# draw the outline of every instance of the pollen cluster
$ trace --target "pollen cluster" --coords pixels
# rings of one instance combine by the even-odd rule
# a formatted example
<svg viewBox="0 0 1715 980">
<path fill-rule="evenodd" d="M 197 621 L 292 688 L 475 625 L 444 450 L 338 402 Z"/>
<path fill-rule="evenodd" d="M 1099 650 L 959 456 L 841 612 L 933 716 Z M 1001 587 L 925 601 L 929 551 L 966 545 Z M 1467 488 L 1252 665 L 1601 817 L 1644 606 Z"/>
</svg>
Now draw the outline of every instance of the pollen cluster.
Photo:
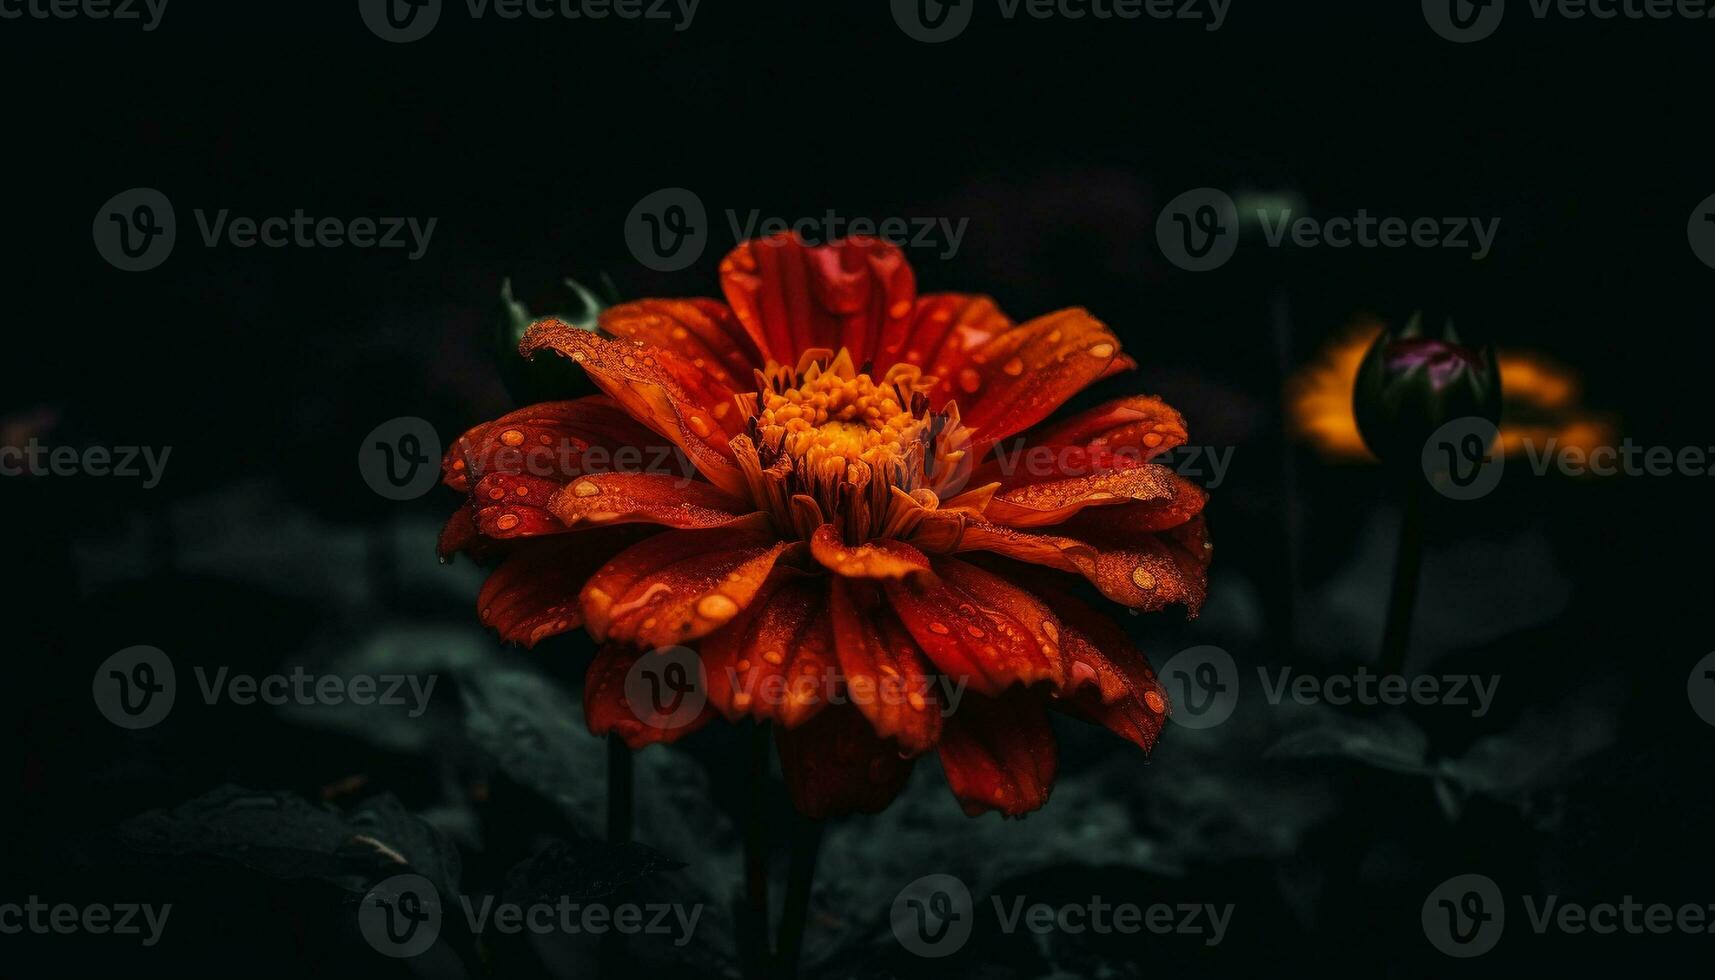
<svg viewBox="0 0 1715 980">
<path fill-rule="evenodd" d="M 933 493 L 951 484 L 968 438 L 954 407 L 932 412 L 928 396 L 937 381 L 910 364 L 895 364 L 880 379 L 854 365 L 848 351 L 813 350 L 806 352 L 795 370 L 774 364 L 757 372 L 757 392 L 739 399 L 749 418 L 748 434 L 733 445 L 759 506 L 775 515 L 777 525 L 808 534 L 823 522 L 836 524 L 847 542 L 856 544 L 887 531 L 896 493 Z"/>
<path fill-rule="evenodd" d="M 915 371 L 894 371 L 882 383 L 853 369 L 849 354 L 843 351 L 827 365 L 812 361 L 801 374 L 801 382 L 780 390 L 768 385 L 761 389 L 756 417 L 759 429 L 782 429 L 786 451 L 796 456 L 815 454 L 878 463 L 895 456 L 923 425 L 923 420 L 908 409 L 915 390 L 909 387 L 918 380 Z"/>
</svg>

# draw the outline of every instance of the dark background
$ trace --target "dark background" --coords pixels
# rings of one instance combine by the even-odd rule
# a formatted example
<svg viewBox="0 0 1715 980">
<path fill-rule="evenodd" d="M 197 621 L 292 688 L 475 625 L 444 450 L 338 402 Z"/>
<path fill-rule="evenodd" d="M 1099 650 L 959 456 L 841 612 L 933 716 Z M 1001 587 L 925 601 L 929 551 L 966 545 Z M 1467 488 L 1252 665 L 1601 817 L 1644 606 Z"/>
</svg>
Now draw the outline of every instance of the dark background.
<svg viewBox="0 0 1715 980">
<path fill-rule="evenodd" d="M 59 976 L 99 967 L 140 975 L 581 975 L 597 956 L 590 945 L 447 934 L 433 963 L 383 960 L 356 934 L 356 897 L 386 869 L 350 837 L 386 840 L 439 882 L 478 895 L 541 876 L 598 897 L 621 887 L 711 907 L 685 949 L 632 939 L 622 966 L 730 974 L 743 739 L 723 726 L 639 757 L 639 852 L 601 846 L 601 746 L 577 717 L 584 641 L 504 649 L 476 624 L 472 566 L 438 567 L 431 543 L 451 494 L 392 505 L 367 489 L 352 462 L 366 432 L 395 416 L 424 416 L 447 438 L 510 407 L 490 344 L 505 275 L 529 298 L 551 297 L 558 277 L 609 274 L 624 297 L 717 294 L 715 266 L 732 241 L 723 214 L 969 217 L 959 253 L 911 252 L 921 289 L 988 292 L 1019 318 L 1078 303 L 1112 324 L 1143 369 L 1093 395 L 1152 390 L 1185 412 L 1194 442 L 1234 448 L 1234 466 L 1208 509 L 1217 547 L 1208 607 L 1192 625 L 1171 613 L 1126 622 L 1157 664 L 1191 644 L 1220 644 L 1242 665 L 1348 672 L 1374 656 L 1397 516 L 1392 490 L 1376 468 L 1328 462 L 1285 436 L 1283 377 L 1361 314 L 1397 320 L 1426 303 L 1453 310 L 1468 337 L 1549 354 L 1583 375 L 1583 402 L 1641 445 L 1710 446 L 1711 272 L 1686 246 L 1687 217 L 1714 190 L 1707 85 L 1715 22 L 1538 22 L 1514 10 L 1493 39 L 1460 47 L 1435 37 L 1411 2 L 1335 11 L 1322 4 L 1234 2 L 1227 23 L 1004 21 L 984 4 L 964 37 L 936 46 L 907 40 L 882 4 L 703 3 L 685 33 L 659 23 L 470 22 L 457 4 L 423 42 L 385 45 L 341 2 L 312 9 L 173 1 L 157 32 L 51 21 L 0 21 L 7 309 L 0 416 L 56 444 L 173 446 L 163 485 L 94 478 L 3 479 L 10 769 L 0 900 L 174 902 L 162 945 L 145 950 L 116 937 L 0 936 L 0 976 Z M 1525 964 L 1582 973 L 1710 962 L 1715 936 L 1533 936 L 1517 897 L 1712 904 L 1710 730 L 1687 704 L 1686 673 L 1708 651 L 1710 479 L 1694 477 L 1539 478 L 1513 466 L 1498 492 L 1473 504 L 1436 504 L 1410 671 L 1499 674 L 1499 704 L 1480 720 L 1438 707 L 1362 714 L 1268 706 L 1251 684 L 1226 726 L 1168 732 L 1149 763 L 1098 731 L 1062 730 L 1062 779 L 1048 808 L 1022 822 L 963 818 L 930 764 L 894 809 L 829 828 L 804 963 L 812 976 L 1127 976 L 1334 972 L 1375 976 L 1512 975 Z M 1221 271 L 1192 276 L 1164 262 L 1153 237 L 1159 205 L 1194 186 L 1295 192 L 1313 213 L 1501 217 L 1500 239 L 1484 263 L 1416 250 L 1247 250 Z M 959 874 L 978 897 L 1235 904 L 1233 931 L 1215 948 L 1188 937 L 978 934 L 948 962 L 914 959 L 889 934 L 887 909 L 901 886 L 931 871 Z M 282 669 L 439 672 L 445 685 L 426 716 L 200 704 L 191 664 L 259 673 Z M 420 262 L 390 250 L 202 247 L 191 211 L 439 218 Z M 119 732 L 90 703 L 90 671 L 113 651 L 140 643 L 169 651 L 182 685 L 173 717 L 144 733 Z M 1466 871 L 1490 875 L 1509 897 L 1506 938 L 1481 960 L 1446 960 L 1425 941 L 1418 912 L 1431 887 Z M 640 197 L 668 185 L 694 189 L 714 218 L 710 248 L 685 272 L 651 273 L 629 255 L 621 226 Z M 91 246 L 91 216 L 115 192 L 158 187 L 178 208 L 179 245 L 160 269 L 120 273 Z"/>
</svg>

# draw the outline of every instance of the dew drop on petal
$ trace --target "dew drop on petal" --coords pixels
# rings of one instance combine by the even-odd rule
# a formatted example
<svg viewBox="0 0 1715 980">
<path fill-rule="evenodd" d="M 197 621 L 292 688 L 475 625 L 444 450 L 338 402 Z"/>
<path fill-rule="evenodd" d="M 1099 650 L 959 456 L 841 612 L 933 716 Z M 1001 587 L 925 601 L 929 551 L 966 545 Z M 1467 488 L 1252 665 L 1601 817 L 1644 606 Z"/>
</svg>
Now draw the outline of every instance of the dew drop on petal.
<svg viewBox="0 0 1715 980">
<path fill-rule="evenodd" d="M 519 525 L 521 519 L 515 514 L 507 513 L 500 516 L 495 523 L 497 527 L 502 530 L 509 530 Z"/>
<path fill-rule="evenodd" d="M 522 432 L 516 429 L 508 429 L 503 432 L 500 437 L 502 442 L 506 445 L 515 447 L 521 445 L 524 440 L 524 436 Z"/>
<path fill-rule="evenodd" d="M 1156 588 L 1156 577 L 1147 569 L 1141 566 L 1133 570 L 1131 577 L 1133 582 L 1141 589 L 1148 591 Z"/>
<path fill-rule="evenodd" d="M 586 498 L 598 495 L 601 491 L 599 485 L 593 481 L 589 480 L 582 480 L 574 485 L 573 490 L 575 496 L 581 498 Z"/>
<path fill-rule="evenodd" d="M 1022 374 L 1024 370 L 1024 363 L 1020 358 L 1014 357 L 1005 363 L 1002 368 L 1003 372 L 1009 376 L 1016 377 Z"/>
<path fill-rule="evenodd" d="M 939 622 L 930 623 L 929 629 L 938 635 L 946 635 L 950 633 L 949 627 Z"/>
<path fill-rule="evenodd" d="M 1088 353 L 1095 357 L 1102 358 L 1109 357 L 1113 355 L 1115 351 L 1114 345 L 1110 343 L 1100 343 L 1089 348 Z"/>
<path fill-rule="evenodd" d="M 780 665 L 784 658 L 782 652 L 777 650 L 769 650 L 764 652 L 762 656 L 764 660 L 773 665 Z"/>
<path fill-rule="evenodd" d="M 927 704 L 926 700 L 922 694 L 916 691 L 908 692 L 907 701 L 911 708 L 917 711 L 921 711 L 925 710 Z"/>
<path fill-rule="evenodd" d="M 712 593 L 699 600 L 696 605 L 696 610 L 699 615 L 712 620 L 724 620 L 730 618 L 738 613 L 738 607 L 735 601 L 729 597 L 718 593 Z"/>
<path fill-rule="evenodd" d="M 968 393 L 974 393 L 981 387 L 981 374 L 973 368 L 965 368 L 960 371 L 958 377 L 961 388 Z"/>
<path fill-rule="evenodd" d="M 702 438 L 706 438 L 710 435 L 711 429 L 707 422 L 699 416 L 695 415 L 691 415 L 687 420 L 689 426 L 695 434 Z"/>
<path fill-rule="evenodd" d="M 1158 714 L 1165 712 L 1165 703 L 1160 694 L 1152 690 L 1145 692 L 1144 699 L 1150 710 Z"/>
<path fill-rule="evenodd" d="M 1052 621 L 1044 620 L 1041 625 L 1041 630 L 1048 638 L 1056 643 L 1059 643 L 1059 631 L 1057 626 Z"/>
</svg>

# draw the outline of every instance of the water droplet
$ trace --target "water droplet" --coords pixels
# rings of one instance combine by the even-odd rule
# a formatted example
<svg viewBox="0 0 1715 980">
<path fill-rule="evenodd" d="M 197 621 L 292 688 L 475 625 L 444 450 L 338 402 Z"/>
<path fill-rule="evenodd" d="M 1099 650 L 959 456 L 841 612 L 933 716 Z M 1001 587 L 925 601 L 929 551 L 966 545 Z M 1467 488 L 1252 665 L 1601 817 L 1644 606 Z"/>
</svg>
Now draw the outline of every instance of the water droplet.
<svg viewBox="0 0 1715 980">
<path fill-rule="evenodd" d="M 1160 445 L 1163 440 L 1163 436 L 1155 432 L 1145 433 L 1142 440 L 1145 445 L 1152 448 Z"/>
<path fill-rule="evenodd" d="M 713 620 L 727 620 L 738 613 L 738 606 L 734 600 L 724 595 L 717 593 L 712 593 L 699 600 L 696 605 L 696 611 L 702 617 Z"/>
<path fill-rule="evenodd" d="M 1022 374 L 1024 370 L 1024 363 L 1020 358 L 1014 357 L 1005 363 L 1002 368 L 1003 372 L 1009 376 L 1016 377 Z"/>
<path fill-rule="evenodd" d="M 753 697 L 748 693 L 740 691 L 733 694 L 732 703 L 735 709 L 743 710 L 749 706 Z"/>
<path fill-rule="evenodd" d="M 929 629 L 938 635 L 947 635 L 951 632 L 947 626 L 938 622 L 930 624 Z"/>
<path fill-rule="evenodd" d="M 925 710 L 927 704 L 926 700 L 922 694 L 916 691 L 908 692 L 907 701 L 911 708 L 918 711 Z"/>
<path fill-rule="evenodd" d="M 961 388 L 968 393 L 974 393 L 981 387 L 981 374 L 973 368 L 965 368 L 960 371 L 958 377 Z"/>
<path fill-rule="evenodd" d="M 1111 357 L 1115 352 L 1115 348 L 1113 344 L 1109 343 L 1100 343 L 1089 348 L 1088 353 L 1095 357 L 1102 358 Z"/>
<path fill-rule="evenodd" d="M 1131 577 L 1133 582 L 1141 589 L 1148 591 L 1154 589 L 1157 583 L 1154 575 L 1144 567 L 1140 566 L 1133 570 Z"/>
<path fill-rule="evenodd" d="M 502 499 L 505 495 L 503 488 L 497 486 L 491 488 L 488 494 L 490 499 L 497 500 Z"/>
<path fill-rule="evenodd" d="M 600 487 L 594 481 L 588 480 L 582 480 L 574 484 L 573 491 L 575 496 L 581 498 L 586 498 L 598 495 L 601 491 Z"/>
<path fill-rule="evenodd" d="M 1150 710 L 1158 714 L 1164 713 L 1166 706 L 1163 698 L 1155 691 L 1152 690 L 1145 692 L 1144 699 Z"/>
<path fill-rule="evenodd" d="M 986 635 L 984 631 L 973 625 L 967 627 L 968 633 L 974 638 L 981 639 Z"/>
<path fill-rule="evenodd" d="M 688 417 L 687 422 L 689 426 L 695 434 L 702 438 L 706 438 L 710 435 L 711 429 L 707 422 L 699 416 L 693 415 Z"/>
<path fill-rule="evenodd" d="M 1051 640 L 1058 644 L 1060 635 L 1058 628 L 1054 622 L 1045 620 L 1041 625 L 1042 632 Z"/>
<path fill-rule="evenodd" d="M 764 660 L 771 664 L 778 665 L 782 664 L 784 658 L 782 652 L 777 650 L 770 650 L 764 652 L 762 656 Z"/>
<path fill-rule="evenodd" d="M 524 440 L 524 436 L 522 432 L 516 429 L 508 429 L 501 434 L 500 439 L 505 445 L 514 447 L 522 444 Z"/>
<path fill-rule="evenodd" d="M 501 530 L 510 530 L 518 526 L 521 521 L 518 515 L 511 513 L 504 513 L 496 521 L 496 526 Z"/>
<path fill-rule="evenodd" d="M 889 309 L 889 314 L 892 318 L 897 319 L 903 318 L 910 312 L 912 305 L 911 301 L 905 299 L 901 299 L 892 305 Z"/>
<path fill-rule="evenodd" d="M 1074 684 L 1080 684 L 1094 682 L 1097 677 L 1097 672 L 1089 664 L 1079 661 L 1074 661 L 1071 665 L 1071 676 Z"/>
</svg>

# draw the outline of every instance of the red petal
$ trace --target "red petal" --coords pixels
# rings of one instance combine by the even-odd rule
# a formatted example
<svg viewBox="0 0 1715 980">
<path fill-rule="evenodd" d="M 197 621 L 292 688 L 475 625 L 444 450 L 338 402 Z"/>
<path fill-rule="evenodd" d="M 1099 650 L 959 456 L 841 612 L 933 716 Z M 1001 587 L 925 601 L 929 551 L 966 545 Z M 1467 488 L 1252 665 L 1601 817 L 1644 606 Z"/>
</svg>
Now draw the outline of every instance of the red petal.
<svg viewBox="0 0 1715 980">
<path fill-rule="evenodd" d="M 826 580 L 778 567 L 742 614 L 731 623 L 706 637 L 700 647 L 708 678 L 710 700 L 730 721 L 746 715 L 762 720 L 774 720 L 789 728 L 798 726 L 820 711 L 831 699 L 837 679 L 834 639 L 828 614 Z"/>
<path fill-rule="evenodd" d="M 621 450 L 634 450 L 641 466 L 645 458 L 642 449 L 661 443 L 659 437 L 607 397 L 598 395 L 569 401 L 544 403 L 520 409 L 470 430 L 450 447 L 443 462 L 444 483 L 466 492 L 473 482 L 489 474 L 527 475 L 562 482 L 589 469 L 610 471 L 626 458 Z"/>
<path fill-rule="evenodd" d="M 1013 683 L 1029 684 L 1045 680 L 1058 684 L 1064 681 L 1058 643 L 1058 624 L 1050 611 L 1034 598 L 998 576 L 947 557 L 935 561 L 938 582 L 887 582 L 886 591 L 903 623 L 934 664 L 945 674 L 968 681 L 974 691 L 997 696 Z"/>
<path fill-rule="evenodd" d="M 1185 606 L 1190 619 L 1197 615 L 1207 593 L 1207 570 L 1212 552 L 1201 515 L 1160 532 L 1147 530 L 1147 521 L 1131 527 L 1121 520 L 1107 520 L 1107 516 L 1130 509 L 1122 507 L 1088 511 L 1076 518 L 1080 536 L 1025 531 L 970 521 L 952 547 L 956 551 L 988 551 L 1018 560 L 1080 574 L 1097 586 L 1108 598 L 1141 611 L 1156 611 L 1176 603 Z"/>
<path fill-rule="evenodd" d="M 1056 774 L 1057 758 L 1055 739 L 1038 695 L 1018 689 L 997 700 L 974 694 L 967 695 L 944 726 L 938 752 L 950 786 L 968 816 L 975 816 L 993 808 L 1008 816 L 1020 816 L 1046 804 Z"/>
<path fill-rule="evenodd" d="M 700 712 L 687 719 L 656 711 L 649 698 L 628 697 L 627 681 L 634 666 L 642 659 L 662 655 L 657 652 L 642 651 L 609 644 L 603 647 L 591 664 L 586 674 L 584 694 L 585 719 L 590 731 L 595 735 L 618 734 L 630 749 L 635 750 L 652 743 L 671 743 L 700 729 L 716 717 L 715 712 L 705 704 Z"/>
<path fill-rule="evenodd" d="M 584 522 L 599 524 L 642 522 L 680 528 L 706 528 L 730 525 L 744 519 L 754 508 L 707 483 L 686 478 L 654 474 L 608 473 L 581 476 L 560 489 L 548 504 L 549 511 L 568 527 Z"/>
<path fill-rule="evenodd" d="M 1188 435 L 1183 416 L 1158 397 L 1139 395 L 1107 402 L 1089 410 L 1046 423 L 1026 435 L 1029 445 L 1080 446 L 1105 449 L 1124 454 L 1135 454 L 1144 462 L 1186 443 Z"/>
<path fill-rule="evenodd" d="M 801 353 L 811 348 L 847 349 L 859 365 L 872 358 L 881 336 L 895 331 L 910 316 L 916 295 L 914 274 L 899 249 L 884 241 L 858 237 L 815 248 L 804 243 L 796 234 L 788 232 L 746 242 L 734 249 L 720 264 L 722 284 L 726 299 L 764 356 L 781 364 L 793 365 Z"/>
<path fill-rule="evenodd" d="M 977 432 L 980 448 L 1034 425 L 1108 370 L 1120 356 L 1118 339 L 1108 328 L 1083 309 L 1073 308 L 1028 321 L 966 352 L 958 364 L 949 366 L 964 424 Z"/>
<path fill-rule="evenodd" d="M 924 753 L 938 741 L 942 723 L 942 701 L 935 688 L 932 667 L 904 625 L 889 608 L 876 586 L 831 578 L 830 617 L 840 666 L 851 701 L 869 721 L 877 734 L 897 740 L 901 747 L 912 754 Z"/>
<path fill-rule="evenodd" d="M 1061 620 L 1064 631 L 1062 649 L 1067 665 L 1066 697 L 1055 704 L 1129 740 L 1147 752 L 1152 749 L 1167 718 L 1169 702 L 1165 690 L 1142 653 L 1135 648 L 1119 625 L 1075 598 L 1055 590 L 1035 586 L 1032 591 L 1048 603 Z"/>
<path fill-rule="evenodd" d="M 615 336 L 642 342 L 650 346 L 672 352 L 732 390 L 744 390 L 750 385 L 753 370 L 765 366 L 755 344 L 730 308 L 718 301 L 707 299 L 646 299 L 612 307 L 601 315 L 599 323 L 602 330 Z"/>
<path fill-rule="evenodd" d="M 752 599 L 788 543 L 780 541 L 760 514 L 754 520 L 727 528 L 708 530 L 669 530 L 625 550 L 591 578 L 581 594 L 581 602 L 590 633 L 599 640 L 609 639 L 641 645 L 666 646 L 701 638 L 733 619 Z"/>
<path fill-rule="evenodd" d="M 862 714 L 849 705 L 834 705 L 797 729 L 776 728 L 776 740 L 783 777 L 795 808 L 805 816 L 817 819 L 857 812 L 874 813 L 881 811 L 896 797 L 908 779 L 913 761 L 901 758 L 896 745 L 876 735 Z"/>
<path fill-rule="evenodd" d="M 925 375 L 938 378 L 941 382 L 933 393 L 932 403 L 937 409 L 957 391 L 958 369 L 963 364 L 969 350 L 982 345 L 1015 325 L 987 296 L 964 294 L 934 294 L 919 297 L 909 319 L 896 325 L 883 335 L 876 361 L 877 368 L 882 371 L 899 361 L 921 367 Z"/>
<path fill-rule="evenodd" d="M 898 579 L 930 571 L 929 557 L 905 542 L 887 539 L 874 539 L 855 546 L 845 545 L 834 525 L 824 524 L 817 528 L 810 539 L 810 554 L 823 566 L 843 577 L 879 579 Z"/>
<path fill-rule="evenodd" d="M 1092 462 L 1085 450 L 1070 450 L 1084 461 L 1068 463 L 1067 470 L 1075 471 L 1089 465 L 1098 472 L 1025 482 L 1004 488 L 995 495 L 984 512 L 986 520 L 1015 527 L 1039 527 L 1063 523 L 1087 507 L 1124 505 L 1130 502 L 1146 502 L 1153 507 L 1190 515 L 1201 511 L 1207 495 L 1200 488 L 1159 464 L 1145 464 L 1128 468 L 1112 468 L 1110 462 Z"/>
<path fill-rule="evenodd" d="M 583 617 L 577 597 L 592 573 L 604 562 L 647 535 L 653 529 L 628 527 L 594 530 L 572 536 L 522 543 L 492 572 L 479 593 L 478 608 L 481 621 L 500 635 L 501 639 L 531 648 L 545 638 L 582 626 Z"/>
<path fill-rule="evenodd" d="M 549 318 L 530 326 L 519 348 L 525 357 L 548 348 L 581 364 L 593 380 L 635 418 L 670 440 L 688 454 L 693 464 L 716 485 L 735 495 L 745 494 L 746 482 L 732 463 L 722 420 L 712 411 L 717 405 L 732 402 L 732 392 L 674 354 L 633 341 L 606 341 L 589 332 Z M 725 417 L 735 419 L 736 411 L 728 410 Z"/>
</svg>

